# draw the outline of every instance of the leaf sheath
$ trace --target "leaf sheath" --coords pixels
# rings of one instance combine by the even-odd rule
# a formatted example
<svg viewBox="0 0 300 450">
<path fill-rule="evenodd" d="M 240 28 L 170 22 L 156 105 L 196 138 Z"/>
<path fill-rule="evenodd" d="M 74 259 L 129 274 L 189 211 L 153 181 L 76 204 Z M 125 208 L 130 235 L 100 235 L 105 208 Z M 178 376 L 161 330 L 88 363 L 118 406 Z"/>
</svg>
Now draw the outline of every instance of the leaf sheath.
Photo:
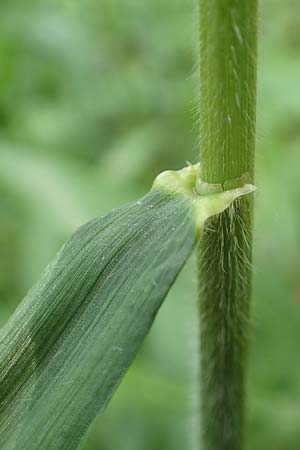
<svg viewBox="0 0 300 450">
<path fill-rule="evenodd" d="M 253 200 L 251 195 L 238 200 L 228 209 L 218 216 L 210 219 L 199 246 L 198 260 L 199 274 L 200 351 L 201 365 L 200 383 L 201 387 L 201 443 L 205 450 L 243 450 L 245 380 L 247 363 L 251 288 L 251 264 Z M 200 26 L 200 101 L 199 105 L 200 141 L 200 158 L 203 178 L 206 182 L 221 184 L 225 190 L 229 185 L 237 187 L 245 176 L 251 184 L 254 178 L 255 119 L 256 99 L 257 0 L 199 0 Z"/>
</svg>

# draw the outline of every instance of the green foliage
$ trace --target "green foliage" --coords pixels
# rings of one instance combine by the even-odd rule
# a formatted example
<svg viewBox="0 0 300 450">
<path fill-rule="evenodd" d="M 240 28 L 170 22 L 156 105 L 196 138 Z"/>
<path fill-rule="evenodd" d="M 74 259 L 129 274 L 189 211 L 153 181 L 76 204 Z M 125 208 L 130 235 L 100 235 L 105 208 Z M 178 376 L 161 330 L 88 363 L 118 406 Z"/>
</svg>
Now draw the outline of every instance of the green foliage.
<svg viewBox="0 0 300 450">
<path fill-rule="evenodd" d="M 196 41 L 196 23 L 191 33 L 194 10 L 193 2 L 162 0 L 148 2 L 106 0 L 78 2 L 70 0 L 2 0 L 0 8 L 1 103 L 0 110 L 0 321 L 2 326 L 26 292 L 40 277 L 40 273 L 72 231 L 81 224 L 113 207 L 140 197 L 150 185 L 155 175 L 168 168 L 182 167 L 186 160 L 196 161 L 199 153 L 192 124 L 192 98 L 196 83 L 193 77 L 195 56 L 192 50 Z M 248 449 L 298 450 L 300 439 L 299 421 L 300 369 L 298 354 L 299 310 L 299 179 L 300 114 L 299 109 L 300 36 L 297 13 L 298 0 L 261 2 L 258 96 L 258 110 L 256 223 L 254 244 L 253 333 L 250 367 L 246 437 Z M 191 262 L 179 277 L 165 302 L 145 344 L 100 421 L 96 421 L 81 449 L 88 450 L 180 450 L 186 448 L 195 411 L 191 383 L 195 345 L 193 335 L 196 310 L 196 276 Z"/>
</svg>

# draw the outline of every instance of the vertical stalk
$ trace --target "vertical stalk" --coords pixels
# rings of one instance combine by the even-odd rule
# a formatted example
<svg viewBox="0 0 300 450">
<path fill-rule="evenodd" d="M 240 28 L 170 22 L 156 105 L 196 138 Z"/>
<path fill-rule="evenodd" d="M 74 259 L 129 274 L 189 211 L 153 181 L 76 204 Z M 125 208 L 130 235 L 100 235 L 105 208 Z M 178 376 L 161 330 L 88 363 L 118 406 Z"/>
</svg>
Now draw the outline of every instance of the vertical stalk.
<svg viewBox="0 0 300 450">
<path fill-rule="evenodd" d="M 200 305 L 201 391 L 201 434 L 203 450 L 242 450 L 244 412 L 245 365 L 247 361 L 249 306 L 251 284 L 252 196 L 246 196 L 235 202 L 231 208 L 210 221 L 199 246 L 198 260 L 199 266 Z M 223 188 L 236 187 L 247 182 L 253 183 L 254 172 L 256 82 L 257 14 L 257 0 L 199 0 L 200 24 L 200 147 L 201 175 L 206 182 L 221 184 Z"/>
</svg>

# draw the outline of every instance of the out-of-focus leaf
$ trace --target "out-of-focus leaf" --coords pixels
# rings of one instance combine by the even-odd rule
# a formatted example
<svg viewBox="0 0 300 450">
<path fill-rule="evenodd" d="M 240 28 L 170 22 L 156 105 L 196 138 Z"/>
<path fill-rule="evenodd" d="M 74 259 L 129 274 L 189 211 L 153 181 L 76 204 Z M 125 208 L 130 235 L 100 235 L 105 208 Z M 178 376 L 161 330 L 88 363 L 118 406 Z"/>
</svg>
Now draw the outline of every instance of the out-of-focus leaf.
<svg viewBox="0 0 300 450">
<path fill-rule="evenodd" d="M 28 202 L 34 209 L 34 213 L 46 217 L 68 231 L 73 230 L 88 217 L 88 211 L 83 207 L 82 202 L 79 196 L 80 190 L 86 186 L 83 181 L 79 187 L 74 184 L 80 180 L 79 176 L 74 177 L 76 167 L 72 167 L 73 171 L 70 171 L 73 178 L 69 175 L 68 169 L 62 170 L 63 165 L 55 163 L 51 158 L 36 155 L 25 147 L 8 144 L 0 142 L 0 183 L 8 187 L 10 191 L 15 192 Z M 81 168 L 81 177 L 84 181 L 88 178 Z"/>
</svg>

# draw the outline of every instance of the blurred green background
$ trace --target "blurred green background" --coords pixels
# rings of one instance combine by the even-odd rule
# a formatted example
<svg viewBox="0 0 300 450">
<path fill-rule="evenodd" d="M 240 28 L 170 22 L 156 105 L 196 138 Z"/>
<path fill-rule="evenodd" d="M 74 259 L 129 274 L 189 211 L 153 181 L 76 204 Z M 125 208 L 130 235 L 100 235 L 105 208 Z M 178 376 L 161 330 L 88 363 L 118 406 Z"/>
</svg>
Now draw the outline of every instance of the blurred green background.
<svg viewBox="0 0 300 450">
<path fill-rule="evenodd" d="M 155 175 L 163 170 L 181 168 L 187 159 L 196 163 L 198 154 L 193 97 L 197 88 L 195 70 L 197 28 L 193 0 L 82 0 L 1 0 L 0 17 L 0 319 L 1 326 L 64 241 L 79 224 L 124 202 L 136 199 L 148 190 Z M 247 450 L 299 450 L 300 446 L 300 247 L 300 207 L 300 6 L 298 0 L 263 0 L 261 6 L 258 93 L 257 174 L 255 250 L 252 347 L 248 393 Z M 192 258 L 169 295 L 143 348 L 104 415 L 96 421 L 80 450 L 184 450 L 193 446 L 196 424 L 195 368 L 196 364 L 196 278 Z"/>
</svg>

